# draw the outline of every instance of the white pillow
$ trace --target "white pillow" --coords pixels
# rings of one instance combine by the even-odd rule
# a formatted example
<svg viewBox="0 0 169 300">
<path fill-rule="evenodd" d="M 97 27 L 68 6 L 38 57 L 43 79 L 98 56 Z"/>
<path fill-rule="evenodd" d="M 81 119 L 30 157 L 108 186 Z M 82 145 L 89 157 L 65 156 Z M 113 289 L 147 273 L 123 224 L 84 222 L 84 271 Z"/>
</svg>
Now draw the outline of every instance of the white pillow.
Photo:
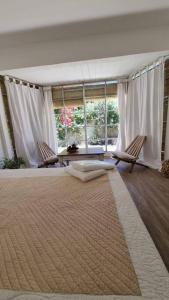
<svg viewBox="0 0 169 300">
<path fill-rule="evenodd" d="M 64 170 L 71 175 L 75 177 L 80 179 L 80 180 L 85 182 L 98 177 L 102 175 L 106 174 L 106 171 L 103 169 L 87 172 L 82 172 L 75 169 L 71 166 L 67 166 L 69 167 L 65 167 Z"/>
<path fill-rule="evenodd" d="M 96 170 L 101 169 L 113 169 L 114 167 L 114 165 L 110 163 L 102 161 L 96 160 L 84 160 L 80 161 L 73 161 L 69 164 L 75 169 L 83 172 Z"/>
</svg>

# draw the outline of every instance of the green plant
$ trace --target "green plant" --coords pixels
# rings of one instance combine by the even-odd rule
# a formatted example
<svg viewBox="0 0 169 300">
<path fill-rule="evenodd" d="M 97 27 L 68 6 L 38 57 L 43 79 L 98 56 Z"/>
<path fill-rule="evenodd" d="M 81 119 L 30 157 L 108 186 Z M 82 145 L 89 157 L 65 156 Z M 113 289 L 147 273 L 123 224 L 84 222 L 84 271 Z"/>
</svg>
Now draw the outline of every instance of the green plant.
<svg viewBox="0 0 169 300">
<path fill-rule="evenodd" d="M 58 114 L 59 110 L 57 109 L 54 110 L 55 114 L 55 118 L 58 131 L 58 134 L 59 140 L 65 140 L 66 133 L 65 130 L 66 127 L 67 133 L 78 134 L 80 134 L 80 129 L 79 125 L 82 125 L 84 122 L 84 117 L 83 108 L 79 107 L 75 108 L 74 107 L 72 108 L 67 108 L 61 109 L 60 114 Z"/>
<path fill-rule="evenodd" d="M 65 143 L 66 133 L 73 136 L 77 134 L 81 135 L 82 130 L 80 129 L 85 125 L 84 107 L 80 106 L 78 107 L 74 107 L 68 108 L 70 107 L 59 108 L 54 110 L 55 114 L 56 125 L 58 130 L 58 136 L 60 144 Z M 90 126 L 96 127 L 92 135 L 89 139 L 93 143 L 99 142 L 101 137 L 102 128 L 105 124 L 105 99 L 95 100 L 90 99 L 86 103 L 86 117 L 87 125 Z M 106 104 L 107 108 L 107 125 L 111 128 L 118 129 L 119 117 L 117 105 L 117 102 L 112 99 L 108 99 Z"/>
<path fill-rule="evenodd" d="M 25 160 L 24 162 L 23 158 L 19 157 L 18 158 L 14 158 L 10 159 L 6 158 L 2 160 L 2 168 L 5 169 L 19 169 L 21 166 L 22 165 L 26 166 L 25 165 Z"/>
<path fill-rule="evenodd" d="M 96 126 L 97 125 L 104 125 L 105 123 L 105 102 L 104 100 L 102 101 L 98 101 L 88 102 L 86 106 L 87 114 L 87 120 L 90 125 L 90 121 L 94 120 Z M 119 119 L 119 115 L 117 106 L 116 102 L 115 102 L 111 100 L 107 100 L 107 124 L 110 125 L 117 125 L 118 127 Z"/>
<path fill-rule="evenodd" d="M 73 112 L 73 116 L 74 122 L 76 125 L 83 125 L 84 123 L 84 111 L 82 107 L 77 107 L 79 108 L 75 108 Z"/>
<path fill-rule="evenodd" d="M 117 105 L 114 105 L 116 104 L 109 102 L 111 101 L 108 101 L 107 106 L 107 123 L 111 125 L 114 124 L 114 125 L 118 125 L 119 121 L 119 115 Z"/>
</svg>

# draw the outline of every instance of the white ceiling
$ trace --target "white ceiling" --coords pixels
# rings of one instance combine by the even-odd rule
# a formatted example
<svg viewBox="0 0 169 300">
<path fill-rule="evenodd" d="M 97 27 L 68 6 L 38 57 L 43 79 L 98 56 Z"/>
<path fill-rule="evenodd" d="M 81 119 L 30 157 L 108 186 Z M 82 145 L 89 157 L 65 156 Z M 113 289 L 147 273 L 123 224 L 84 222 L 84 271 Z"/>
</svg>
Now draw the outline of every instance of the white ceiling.
<svg viewBox="0 0 169 300">
<path fill-rule="evenodd" d="M 42 27 L 51 26 L 94 19 L 112 17 L 146 11 L 169 8 L 169 1 L 167 0 L 105 0 L 49 0 L 45 1 L 39 0 L 7 0 L 1 1 L 0 18 L 0 33 L 4 33 L 16 31 L 20 31 L 38 28 Z"/>
<path fill-rule="evenodd" d="M 169 50 L 169 0 L 81 0 L 11 0 L 0 0 L 0 70 L 48 65 L 60 64 L 85 60 L 91 60 L 130 55 L 135 54 Z M 69 70 L 76 66 L 76 74 L 74 70 L 72 77 L 80 77 L 79 73 L 81 69 L 87 67 L 79 67 L 76 65 L 67 65 Z M 60 65 L 60 73 L 57 77 L 59 66 L 54 72 L 56 80 L 65 76 L 64 72 L 65 68 Z M 95 63 L 88 67 L 95 75 Z M 115 73 L 121 74 L 119 65 L 117 63 L 117 69 Z M 51 70 L 48 78 L 54 78 Z M 127 64 L 126 72 L 130 71 Z M 135 68 L 138 64 L 137 63 L 131 67 Z M 83 75 L 82 77 L 88 76 L 90 75 Z"/>
<path fill-rule="evenodd" d="M 76 62 L 53 65 L 44 66 L 29 68 L 9 70 L 0 72 L 1 75 L 10 75 L 34 83 L 42 85 L 50 85 L 55 84 L 72 82 L 104 79 L 109 78 L 116 78 L 126 76 L 134 72 L 152 62 L 158 58 L 164 55 L 168 55 L 169 51 L 165 52 L 158 52 L 132 55 L 117 57 Z"/>
</svg>

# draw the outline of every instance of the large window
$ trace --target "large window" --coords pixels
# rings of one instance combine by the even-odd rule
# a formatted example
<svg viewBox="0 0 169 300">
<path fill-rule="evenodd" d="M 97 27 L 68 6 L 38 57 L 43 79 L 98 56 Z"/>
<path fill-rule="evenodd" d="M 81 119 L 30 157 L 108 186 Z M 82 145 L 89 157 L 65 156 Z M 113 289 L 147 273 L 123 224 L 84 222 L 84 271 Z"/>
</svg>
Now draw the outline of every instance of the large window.
<svg viewBox="0 0 169 300">
<path fill-rule="evenodd" d="M 118 125 L 119 119 L 117 105 L 117 84 L 112 82 L 102 82 L 96 84 L 96 83 L 80 85 L 76 85 L 61 87 L 57 87 L 53 88 L 53 100 L 59 144 L 59 152 L 64 148 L 73 143 L 77 143 L 80 148 L 102 146 L 105 151 L 111 151 L 115 149 L 118 132 Z"/>
</svg>

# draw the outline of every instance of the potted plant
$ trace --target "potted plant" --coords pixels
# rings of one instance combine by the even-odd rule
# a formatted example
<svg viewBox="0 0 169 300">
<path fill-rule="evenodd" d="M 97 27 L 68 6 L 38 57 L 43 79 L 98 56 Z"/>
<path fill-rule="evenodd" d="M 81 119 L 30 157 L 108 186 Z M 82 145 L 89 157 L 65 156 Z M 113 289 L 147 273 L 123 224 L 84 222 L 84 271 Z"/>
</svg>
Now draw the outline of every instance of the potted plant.
<svg viewBox="0 0 169 300">
<path fill-rule="evenodd" d="M 10 159 L 6 158 L 1 161 L 2 169 L 17 169 L 24 168 L 25 166 L 25 160 L 24 162 L 23 158 L 19 157 L 18 158 L 14 158 Z"/>
</svg>

